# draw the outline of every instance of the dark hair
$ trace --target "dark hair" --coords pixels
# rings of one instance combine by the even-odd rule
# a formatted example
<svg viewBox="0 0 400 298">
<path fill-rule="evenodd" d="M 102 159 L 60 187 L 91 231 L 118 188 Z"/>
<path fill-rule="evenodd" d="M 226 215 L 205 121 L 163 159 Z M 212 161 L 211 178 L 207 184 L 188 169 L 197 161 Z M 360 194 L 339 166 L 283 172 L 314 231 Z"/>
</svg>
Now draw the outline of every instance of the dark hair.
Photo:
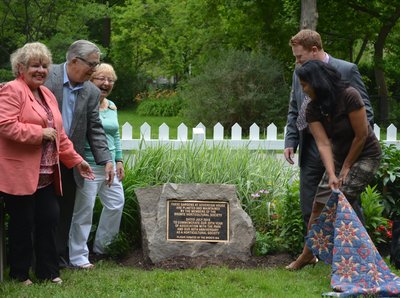
<svg viewBox="0 0 400 298">
<path fill-rule="evenodd" d="M 296 70 L 296 73 L 300 80 L 309 84 L 314 91 L 317 100 L 321 108 L 322 113 L 331 115 L 336 105 L 336 100 L 349 85 L 349 83 L 341 79 L 341 75 L 333 66 L 319 60 L 309 60 Z"/>
</svg>

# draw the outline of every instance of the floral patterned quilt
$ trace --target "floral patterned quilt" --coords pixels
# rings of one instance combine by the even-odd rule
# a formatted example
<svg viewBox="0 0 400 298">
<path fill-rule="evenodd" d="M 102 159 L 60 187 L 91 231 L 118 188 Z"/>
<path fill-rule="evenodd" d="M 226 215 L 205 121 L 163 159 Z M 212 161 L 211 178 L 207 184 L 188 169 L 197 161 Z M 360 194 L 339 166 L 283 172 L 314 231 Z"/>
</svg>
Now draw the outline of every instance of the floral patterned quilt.
<svg viewBox="0 0 400 298">
<path fill-rule="evenodd" d="M 369 295 L 375 297 L 400 297 L 400 278 L 392 273 L 380 255 L 370 238 L 367 232 L 349 203 L 345 197 L 341 192 L 333 192 L 320 217 L 310 230 L 306 238 L 306 242 L 308 246 L 319 259 L 332 266 L 331 286 L 334 292 L 324 293 L 323 296 L 340 297 L 348 297 L 365 296 Z"/>
</svg>

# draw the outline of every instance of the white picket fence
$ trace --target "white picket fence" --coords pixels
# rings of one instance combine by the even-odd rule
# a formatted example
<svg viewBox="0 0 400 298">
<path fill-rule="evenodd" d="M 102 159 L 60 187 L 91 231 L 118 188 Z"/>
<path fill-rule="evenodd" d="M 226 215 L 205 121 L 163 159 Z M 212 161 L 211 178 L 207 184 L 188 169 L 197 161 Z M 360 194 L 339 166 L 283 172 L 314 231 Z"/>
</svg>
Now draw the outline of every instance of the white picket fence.
<svg viewBox="0 0 400 298">
<path fill-rule="evenodd" d="M 206 146 L 225 145 L 233 148 L 246 147 L 252 150 L 262 149 L 263 150 L 284 150 L 284 139 L 278 139 L 277 127 L 271 123 L 262 134 L 260 137 L 260 127 L 254 123 L 250 128 L 248 137 L 243 138 L 242 133 L 242 129 L 238 123 L 231 127 L 231 139 L 224 139 L 224 128 L 219 122 L 213 127 L 213 139 L 206 139 L 206 127 L 201 123 L 194 127 L 192 133 L 192 139 L 188 139 L 188 127 L 182 122 L 177 129 L 177 139 L 170 139 L 169 128 L 164 122 L 158 129 L 158 139 L 151 139 L 151 133 L 152 127 L 146 123 L 140 126 L 140 139 L 133 139 L 133 127 L 127 121 L 122 127 L 122 135 L 121 137 L 123 150 L 136 150 L 163 145 L 168 145 L 175 149 L 192 144 L 199 144 L 205 142 Z M 382 141 L 387 144 L 393 144 L 400 149 L 400 140 L 397 140 L 397 128 L 392 124 L 386 129 L 386 139 Z M 380 141 L 381 138 L 381 128 L 375 124 L 374 129 L 375 134 Z M 287 131 L 285 126 L 284 133 Z"/>
</svg>

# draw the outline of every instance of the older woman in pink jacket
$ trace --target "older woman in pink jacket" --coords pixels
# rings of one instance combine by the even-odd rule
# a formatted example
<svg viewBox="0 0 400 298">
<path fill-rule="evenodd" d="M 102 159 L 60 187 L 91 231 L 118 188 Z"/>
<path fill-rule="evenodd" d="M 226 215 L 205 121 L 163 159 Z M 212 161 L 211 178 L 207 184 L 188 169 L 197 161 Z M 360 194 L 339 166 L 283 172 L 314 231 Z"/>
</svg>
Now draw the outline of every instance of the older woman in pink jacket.
<svg viewBox="0 0 400 298">
<path fill-rule="evenodd" d="M 4 85 L 0 90 L 0 167 L 3 173 L 0 182 L 0 194 L 4 198 L 6 210 L 9 214 L 9 251 L 10 277 L 20 281 L 27 285 L 32 283 L 29 277 L 29 271 L 32 260 L 33 252 L 35 252 L 36 261 L 35 272 L 38 279 L 61 283 L 55 240 L 55 234 L 59 216 L 59 208 L 56 195 L 62 194 L 59 165 L 60 161 L 69 168 L 76 167 L 82 176 L 89 179 L 94 179 L 93 171 L 85 160 L 76 153 L 62 126 L 62 119 L 55 96 L 43 85 L 46 79 L 51 63 L 51 54 L 45 45 L 36 42 L 26 44 L 11 55 L 11 61 L 12 69 L 16 79 Z"/>
</svg>

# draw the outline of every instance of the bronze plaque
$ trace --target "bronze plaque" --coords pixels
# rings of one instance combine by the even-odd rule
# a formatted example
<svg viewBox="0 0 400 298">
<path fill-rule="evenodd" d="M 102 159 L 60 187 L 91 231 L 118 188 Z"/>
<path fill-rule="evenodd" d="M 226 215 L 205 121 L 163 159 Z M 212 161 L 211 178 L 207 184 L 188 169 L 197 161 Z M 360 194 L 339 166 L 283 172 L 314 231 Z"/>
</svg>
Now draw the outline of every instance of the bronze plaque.
<svg viewBox="0 0 400 298">
<path fill-rule="evenodd" d="M 178 200 L 167 200 L 167 240 L 176 241 L 192 241 L 215 242 L 229 242 L 229 203 L 221 201 L 200 201 Z"/>
</svg>

